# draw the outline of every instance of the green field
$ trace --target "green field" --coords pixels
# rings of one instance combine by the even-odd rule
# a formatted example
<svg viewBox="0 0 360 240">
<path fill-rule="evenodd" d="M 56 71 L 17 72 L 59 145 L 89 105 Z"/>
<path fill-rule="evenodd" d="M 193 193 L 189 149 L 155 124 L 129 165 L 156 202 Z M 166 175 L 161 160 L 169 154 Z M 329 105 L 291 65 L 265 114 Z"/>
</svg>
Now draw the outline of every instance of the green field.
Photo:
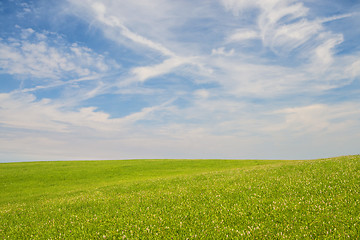
<svg viewBox="0 0 360 240">
<path fill-rule="evenodd" d="M 0 164 L 0 239 L 188 239 L 287 239 L 360 239 L 360 155 L 326 159 L 299 161 L 242 160 L 145 160 L 42 162 Z"/>
</svg>

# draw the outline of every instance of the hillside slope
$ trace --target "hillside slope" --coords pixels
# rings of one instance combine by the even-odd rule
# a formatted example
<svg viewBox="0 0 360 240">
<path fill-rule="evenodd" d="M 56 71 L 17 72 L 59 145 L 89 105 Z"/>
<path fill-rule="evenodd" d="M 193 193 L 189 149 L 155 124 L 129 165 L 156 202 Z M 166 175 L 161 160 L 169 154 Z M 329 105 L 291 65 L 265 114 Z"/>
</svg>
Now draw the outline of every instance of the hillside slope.
<svg viewBox="0 0 360 240">
<path fill-rule="evenodd" d="M 113 166 L 104 167 L 112 161 L 96 162 L 96 168 L 86 173 L 86 164 L 82 165 L 84 169 L 67 167 L 67 171 L 52 177 L 42 172 L 44 179 L 43 186 L 35 186 L 40 182 L 33 175 L 40 171 L 41 167 L 29 168 L 30 174 L 23 173 L 23 184 L 29 189 L 23 197 L 21 193 L 24 189 L 19 182 L 12 184 L 22 191 L 18 192 L 9 186 L 13 182 L 5 180 L 1 193 L 2 201 L 0 205 L 0 239 L 87 239 L 91 238 L 112 239 L 176 239 L 197 238 L 201 239 L 286 238 L 298 239 L 315 238 L 347 238 L 354 239 L 360 235 L 360 184 L 360 156 L 346 156 L 337 158 L 306 161 L 252 161 L 197 160 L 159 160 L 152 163 L 148 160 L 129 161 L 126 169 L 125 164 L 116 170 Z M 60 168 L 61 164 L 77 164 L 74 162 L 55 162 L 50 169 Z M 0 165 L 1 173 L 10 172 L 11 164 Z M 70 185 L 69 189 L 61 184 Z M 17 178 L 22 178 L 20 173 Z M 58 180 L 63 175 L 63 180 Z"/>
</svg>

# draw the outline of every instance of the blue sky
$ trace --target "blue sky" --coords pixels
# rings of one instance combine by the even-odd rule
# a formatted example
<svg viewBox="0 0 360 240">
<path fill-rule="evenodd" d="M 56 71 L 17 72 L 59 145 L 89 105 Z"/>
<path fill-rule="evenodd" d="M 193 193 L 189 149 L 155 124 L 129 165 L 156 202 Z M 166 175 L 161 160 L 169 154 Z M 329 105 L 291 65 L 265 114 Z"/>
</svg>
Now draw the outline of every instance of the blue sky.
<svg viewBox="0 0 360 240">
<path fill-rule="evenodd" d="M 97 0 L 40 1 L 2 0 L 0 4 L 0 161 L 157 158 L 307 159 L 359 153 L 360 145 L 360 2 L 352 0 L 337 1 L 313 0 L 300 1 L 290 0 L 206 0 L 202 1 L 138 0 Z"/>
</svg>

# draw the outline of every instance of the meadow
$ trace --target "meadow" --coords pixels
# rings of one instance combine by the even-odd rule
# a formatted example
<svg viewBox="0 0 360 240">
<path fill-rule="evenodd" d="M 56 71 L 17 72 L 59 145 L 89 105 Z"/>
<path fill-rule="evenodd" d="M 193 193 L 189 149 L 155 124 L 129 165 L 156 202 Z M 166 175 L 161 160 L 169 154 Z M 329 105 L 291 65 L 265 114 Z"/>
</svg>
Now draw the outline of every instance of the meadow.
<svg viewBox="0 0 360 240">
<path fill-rule="evenodd" d="M 0 164 L 0 239 L 255 239 L 360 239 L 360 155 L 333 158 L 301 161 L 269 160 L 130 160 L 108 161 L 69 161 L 47 162 L 7 163 Z"/>
</svg>

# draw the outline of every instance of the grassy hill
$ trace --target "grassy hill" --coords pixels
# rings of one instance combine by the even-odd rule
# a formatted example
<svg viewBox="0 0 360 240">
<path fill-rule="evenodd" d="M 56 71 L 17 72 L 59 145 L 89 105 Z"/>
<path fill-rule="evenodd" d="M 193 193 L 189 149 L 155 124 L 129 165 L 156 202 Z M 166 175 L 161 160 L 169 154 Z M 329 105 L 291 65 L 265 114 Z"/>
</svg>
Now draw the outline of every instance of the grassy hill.
<svg viewBox="0 0 360 240">
<path fill-rule="evenodd" d="M 327 159 L 304 161 L 232 160 L 135 160 L 13 163 L 0 164 L 0 239 L 172 239 L 242 239 L 251 238 L 270 239 L 279 238 L 303 239 L 344 238 L 355 239 L 360 236 L 360 155 Z"/>
</svg>

